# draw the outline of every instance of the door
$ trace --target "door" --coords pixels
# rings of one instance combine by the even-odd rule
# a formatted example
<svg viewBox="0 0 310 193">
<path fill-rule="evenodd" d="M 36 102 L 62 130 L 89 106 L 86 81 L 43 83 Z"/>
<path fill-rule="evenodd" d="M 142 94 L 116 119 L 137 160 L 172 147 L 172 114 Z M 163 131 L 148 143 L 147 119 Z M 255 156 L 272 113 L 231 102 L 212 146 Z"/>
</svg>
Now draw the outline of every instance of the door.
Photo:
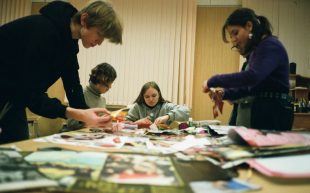
<svg viewBox="0 0 310 193">
<path fill-rule="evenodd" d="M 202 87 L 203 81 L 216 74 L 237 72 L 239 68 L 239 54 L 236 52 L 231 50 L 231 44 L 222 42 L 222 27 L 229 14 L 238 7 L 198 7 L 197 12 L 196 37 L 195 50 L 194 80 L 193 87 L 192 116 L 194 120 L 206 120 L 213 119 L 212 107 L 213 105 L 208 95 L 202 92 Z M 222 115 L 217 118 L 223 124 L 227 124 L 233 106 L 226 102 L 225 102 Z"/>
</svg>

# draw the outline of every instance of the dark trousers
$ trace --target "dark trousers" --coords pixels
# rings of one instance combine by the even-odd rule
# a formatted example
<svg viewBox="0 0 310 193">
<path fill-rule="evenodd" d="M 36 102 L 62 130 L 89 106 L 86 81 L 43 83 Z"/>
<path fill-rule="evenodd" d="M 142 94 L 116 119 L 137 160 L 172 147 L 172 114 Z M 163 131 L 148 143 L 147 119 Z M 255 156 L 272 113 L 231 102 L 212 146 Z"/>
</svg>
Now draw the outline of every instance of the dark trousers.
<svg viewBox="0 0 310 193">
<path fill-rule="evenodd" d="M 292 128 L 294 118 L 293 109 L 290 101 L 282 99 L 266 98 L 261 98 L 257 97 L 254 101 L 252 105 L 251 116 L 251 124 L 252 128 L 263 130 L 276 130 L 280 131 L 291 130 Z"/>
<path fill-rule="evenodd" d="M 29 138 L 28 126 L 25 108 L 20 106 L 14 105 L 10 105 L 10 106 L 5 113 L 3 113 L 0 119 L 0 126 L 1 130 L 0 135 L 0 144 L 2 144 L 14 142 L 27 139 Z M 2 101 L 0 101 L 0 112 L 4 109 L 6 102 Z"/>
</svg>

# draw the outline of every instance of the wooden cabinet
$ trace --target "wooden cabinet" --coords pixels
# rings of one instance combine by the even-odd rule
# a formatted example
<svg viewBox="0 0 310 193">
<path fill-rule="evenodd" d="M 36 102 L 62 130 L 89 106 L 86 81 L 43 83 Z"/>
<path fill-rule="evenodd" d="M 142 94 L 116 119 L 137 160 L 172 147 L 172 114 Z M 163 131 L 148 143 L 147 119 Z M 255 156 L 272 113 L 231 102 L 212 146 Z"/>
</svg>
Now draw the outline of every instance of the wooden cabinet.
<svg viewBox="0 0 310 193">
<path fill-rule="evenodd" d="M 308 102 L 309 100 L 310 80 L 310 78 L 301 76 L 299 75 L 290 75 L 290 90 L 291 96 L 295 99 L 297 99 L 297 101 L 301 99 L 306 99 Z M 309 129 L 310 131 L 310 112 L 302 112 L 304 113 L 299 112 L 295 112 L 294 115 L 294 119 L 293 128 L 298 128 Z"/>
<path fill-rule="evenodd" d="M 310 130 L 310 113 L 294 113 L 294 119 L 293 128 L 301 128 L 305 129 Z"/>
</svg>

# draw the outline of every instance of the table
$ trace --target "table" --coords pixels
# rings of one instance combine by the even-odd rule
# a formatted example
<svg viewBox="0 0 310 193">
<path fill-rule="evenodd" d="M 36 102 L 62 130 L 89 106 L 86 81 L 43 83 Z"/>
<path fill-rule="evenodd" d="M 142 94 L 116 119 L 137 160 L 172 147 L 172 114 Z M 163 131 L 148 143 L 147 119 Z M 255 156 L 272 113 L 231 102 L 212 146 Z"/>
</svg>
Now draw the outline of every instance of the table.
<svg viewBox="0 0 310 193">
<path fill-rule="evenodd" d="M 252 171 L 251 177 L 249 177 L 249 169 L 241 168 L 238 169 L 239 177 L 237 177 L 244 180 L 249 178 L 249 182 L 261 186 L 262 189 L 254 192 L 261 193 L 280 193 L 284 192 L 305 193 L 310 193 L 310 179 L 278 179 L 264 176 L 256 171 Z M 55 144 L 43 142 L 36 142 L 32 140 L 26 140 L 18 142 L 9 144 L 1 145 L 3 147 L 15 147 L 20 149 L 24 151 L 35 151 L 39 148 L 53 147 L 57 146 L 66 149 L 78 151 L 98 151 L 113 152 L 113 149 L 107 149 L 103 150 L 95 148 L 84 147 L 69 145 Z"/>
</svg>

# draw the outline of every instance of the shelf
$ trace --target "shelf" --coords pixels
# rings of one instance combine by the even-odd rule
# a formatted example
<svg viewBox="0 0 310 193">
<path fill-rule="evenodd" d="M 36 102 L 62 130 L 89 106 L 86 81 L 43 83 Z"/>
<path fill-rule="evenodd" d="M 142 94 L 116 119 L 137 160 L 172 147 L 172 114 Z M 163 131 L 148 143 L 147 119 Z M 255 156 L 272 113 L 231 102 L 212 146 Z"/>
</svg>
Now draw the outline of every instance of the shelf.
<svg viewBox="0 0 310 193">
<path fill-rule="evenodd" d="M 289 76 L 290 88 L 290 93 L 293 98 L 297 99 L 301 99 L 303 98 L 309 100 L 309 96 L 310 82 L 310 78 L 301 76 L 299 75 L 294 74 L 290 74 Z"/>
<path fill-rule="evenodd" d="M 294 117 L 293 128 L 300 128 L 309 129 L 310 131 L 310 113 L 294 113 Z"/>
</svg>

